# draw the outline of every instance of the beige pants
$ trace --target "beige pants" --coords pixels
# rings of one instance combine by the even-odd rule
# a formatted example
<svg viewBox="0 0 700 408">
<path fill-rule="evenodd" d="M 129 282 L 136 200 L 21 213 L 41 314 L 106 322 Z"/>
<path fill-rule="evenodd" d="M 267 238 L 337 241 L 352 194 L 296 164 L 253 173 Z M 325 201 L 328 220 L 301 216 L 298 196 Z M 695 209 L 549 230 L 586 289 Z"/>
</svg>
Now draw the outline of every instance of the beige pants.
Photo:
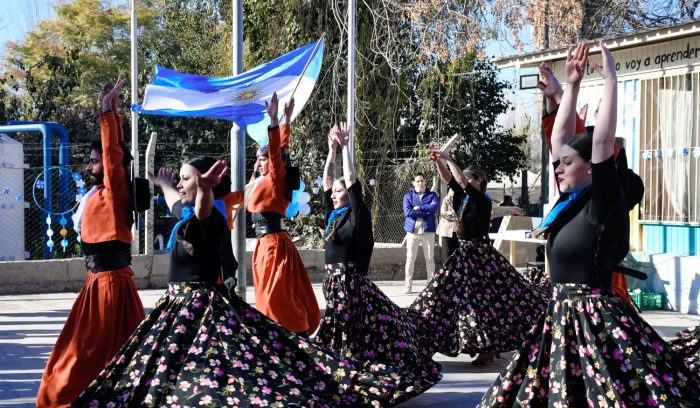
<svg viewBox="0 0 700 408">
<path fill-rule="evenodd" d="M 427 276 L 428 280 L 432 279 L 435 267 L 434 256 L 434 249 L 435 233 L 431 232 L 420 234 L 407 233 L 406 239 L 407 245 L 407 252 L 405 268 L 405 280 L 407 283 L 412 281 L 414 272 L 414 264 L 417 256 L 418 246 L 422 244 L 423 250 L 423 254 L 425 259 Z"/>
</svg>

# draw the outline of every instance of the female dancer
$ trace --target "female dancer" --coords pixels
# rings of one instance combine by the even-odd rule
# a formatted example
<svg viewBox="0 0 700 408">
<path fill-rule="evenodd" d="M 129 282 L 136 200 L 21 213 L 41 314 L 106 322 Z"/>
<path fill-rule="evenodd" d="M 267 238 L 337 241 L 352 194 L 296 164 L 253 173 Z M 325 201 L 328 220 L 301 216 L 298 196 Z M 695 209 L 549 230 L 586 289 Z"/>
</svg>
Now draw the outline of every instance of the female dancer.
<svg viewBox="0 0 700 408">
<path fill-rule="evenodd" d="M 325 165 L 323 182 L 327 224 L 324 232 L 326 272 L 324 280 L 324 294 L 327 302 L 326 311 L 315 339 L 317 343 L 344 355 L 368 364 L 387 363 L 395 368 L 391 374 L 399 384 L 391 399 L 391 404 L 404 401 L 427 390 L 441 379 L 441 366 L 431 359 L 429 339 L 421 338 L 416 326 L 417 317 L 412 311 L 402 309 L 392 302 L 367 276 L 368 268 L 374 244 L 370 212 L 363 201 L 361 186 L 355 179 L 355 172 L 348 144 L 349 133 L 346 122 L 333 127 L 328 136 L 329 151 Z M 336 148 L 339 143 L 342 147 L 343 163 L 343 178 L 334 181 L 334 170 L 336 158 Z"/>
<path fill-rule="evenodd" d="M 673 350 L 681 356 L 690 370 L 700 377 L 700 325 L 686 329 L 678 334 L 675 338 L 669 341 L 669 343 Z"/>
<path fill-rule="evenodd" d="M 166 171 L 150 178 L 163 189 L 166 200 L 174 215 L 183 214 L 174 231 L 174 242 L 170 257 L 169 286 L 166 293 L 111 362 L 72 405 L 78 407 L 141 404 L 152 406 L 301 406 L 305 407 L 360 406 L 385 403 L 393 392 L 393 380 L 388 377 L 380 378 L 370 371 L 356 372 L 356 364 L 333 355 L 286 330 L 257 311 L 233 293 L 228 297 L 224 288 L 216 283 L 222 272 L 222 262 L 232 257 L 229 231 L 223 214 L 214 209 L 214 193 L 227 169 L 226 163 L 209 158 L 201 158 L 184 163 L 180 171 L 180 181 L 175 191 Z"/>
<path fill-rule="evenodd" d="M 453 202 L 458 219 L 458 233 L 461 244 L 410 307 L 421 313 L 424 327 L 433 327 L 437 335 L 434 339 L 438 352 L 451 356 L 466 353 L 470 354 L 481 353 L 472 363 L 482 365 L 492 360 L 497 352 L 508 351 L 518 348 L 526 334 L 544 310 L 546 294 L 544 290 L 526 281 L 504 257 L 489 244 L 488 235 L 491 207 L 490 199 L 484 194 L 487 182 L 486 174 L 477 166 L 470 166 L 463 172 L 446 152 L 430 148 L 429 156 L 435 163 L 442 178 L 447 181 L 454 195 Z M 447 161 L 448 170 L 440 159 Z"/>
<path fill-rule="evenodd" d="M 700 385 L 681 359 L 648 324 L 612 291 L 612 270 L 628 251 L 629 233 L 628 205 L 620 186 L 613 156 L 614 135 L 617 109 L 617 80 L 612 55 L 601 40 L 603 66 L 591 64 L 606 82 L 593 136 L 575 137 L 575 106 L 588 55 L 588 46 L 581 43 L 573 54 L 569 49 L 565 70 L 568 84 L 556 118 L 552 140 L 552 155 L 558 159 L 554 165 L 562 195 L 541 228 L 548 236 L 547 247 L 551 278 L 554 286 L 554 298 L 524 344 L 481 401 L 480 407 L 540 406 L 666 406 L 681 407 L 700 406 Z"/>
<path fill-rule="evenodd" d="M 258 149 L 258 161 L 256 168 L 261 174 L 254 182 L 254 186 L 246 203 L 246 209 L 252 213 L 251 217 L 255 225 L 257 240 L 252 259 L 256 309 L 293 332 L 307 336 L 315 331 L 320 321 L 320 310 L 305 268 L 296 248 L 288 234 L 282 227 L 282 220 L 290 203 L 291 194 L 288 188 L 284 158 L 289 142 L 290 131 L 289 122 L 293 111 L 294 103 L 293 98 L 284 108 L 283 118 L 287 123 L 278 126 L 278 100 L 276 92 L 267 108 L 271 121 L 269 132 L 269 144 Z M 225 200 L 230 205 L 243 203 L 245 191 L 231 193 Z"/>
</svg>

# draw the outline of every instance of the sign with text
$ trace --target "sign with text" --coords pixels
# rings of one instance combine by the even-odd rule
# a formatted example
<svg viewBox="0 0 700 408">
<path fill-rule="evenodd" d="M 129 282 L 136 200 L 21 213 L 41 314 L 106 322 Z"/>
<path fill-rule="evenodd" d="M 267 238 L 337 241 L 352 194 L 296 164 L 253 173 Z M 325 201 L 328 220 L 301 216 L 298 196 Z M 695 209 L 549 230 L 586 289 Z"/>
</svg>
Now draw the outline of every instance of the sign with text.
<svg viewBox="0 0 700 408">
<path fill-rule="evenodd" d="M 666 70 L 700 64 L 700 36 L 643 46 L 635 47 L 612 52 L 616 62 L 616 69 L 618 76 L 638 74 L 653 71 Z M 592 63 L 602 64 L 602 58 L 600 52 L 590 56 L 587 65 L 584 80 L 592 80 L 600 78 L 593 68 Z M 553 71 L 558 78 L 564 78 L 565 60 L 559 60 L 554 63 Z"/>
</svg>

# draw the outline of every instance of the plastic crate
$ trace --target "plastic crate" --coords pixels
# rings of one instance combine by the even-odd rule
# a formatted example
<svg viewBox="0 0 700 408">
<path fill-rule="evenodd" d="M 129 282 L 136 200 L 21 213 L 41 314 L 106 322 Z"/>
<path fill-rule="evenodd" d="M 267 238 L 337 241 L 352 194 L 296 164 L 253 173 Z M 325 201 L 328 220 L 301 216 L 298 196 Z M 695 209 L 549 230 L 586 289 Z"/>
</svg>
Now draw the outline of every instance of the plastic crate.
<svg viewBox="0 0 700 408">
<path fill-rule="evenodd" d="M 665 306 L 665 294 L 661 293 L 645 292 L 635 293 L 630 291 L 629 294 L 632 300 L 639 309 L 643 311 L 646 310 L 663 310 Z"/>
</svg>

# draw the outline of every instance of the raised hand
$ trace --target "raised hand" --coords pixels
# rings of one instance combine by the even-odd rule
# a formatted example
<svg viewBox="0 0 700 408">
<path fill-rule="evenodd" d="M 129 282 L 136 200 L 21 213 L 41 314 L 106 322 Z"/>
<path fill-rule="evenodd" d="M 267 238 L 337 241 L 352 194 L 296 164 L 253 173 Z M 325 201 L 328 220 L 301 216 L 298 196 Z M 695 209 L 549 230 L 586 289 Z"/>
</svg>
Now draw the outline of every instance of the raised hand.
<svg viewBox="0 0 700 408">
<path fill-rule="evenodd" d="M 119 77 L 113 88 L 109 88 L 108 84 L 104 85 L 100 93 L 100 100 L 102 107 L 102 112 L 106 112 L 113 111 L 117 107 L 118 103 L 118 99 L 121 89 L 126 82 L 126 79 Z"/>
<path fill-rule="evenodd" d="M 338 137 L 337 135 L 339 131 L 338 126 L 336 123 L 330 130 L 327 136 L 327 140 L 329 151 L 333 151 L 334 152 L 339 142 L 338 141 Z"/>
<path fill-rule="evenodd" d="M 578 115 L 582 122 L 583 120 L 584 124 L 586 120 L 589 107 L 588 103 L 587 103 L 583 105 L 578 112 Z"/>
<path fill-rule="evenodd" d="M 283 119 L 287 124 L 291 123 L 291 119 L 294 111 L 294 104 L 295 102 L 293 97 L 286 103 L 285 104 L 283 114 Z"/>
<path fill-rule="evenodd" d="M 581 43 L 576 46 L 575 52 L 569 47 L 565 69 L 566 83 L 571 84 L 579 83 L 583 79 L 590 47 L 585 43 Z"/>
<path fill-rule="evenodd" d="M 347 123 L 348 122 L 340 122 L 337 126 L 338 130 L 337 135 L 336 133 L 338 143 L 343 147 L 347 147 L 349 142 L 350 133 L 349 132 L 349 127 Z"/>
<path fill-rule="evenodd" d="M 203 190 L 210 190 L 217 186 L 221 182 L 222 178 L 227 174 L 228 168 L 226 161 L 222 160 L 218 160 L 205 174 L 202 174 L 198 171 L 196 171 L 196 177 L 197 185 L 198 189 Z"/>
<path fill-rule="evenodd" d="M 275 127 L 279 125 L 278 116 L 278 107 L 279 101 L 276 92 L 273 94 L 270 102 L 265 101 L 266 110 L 271 120 L 271 127 Z"/>
<path fill-rule="evenodd" d="M 435 161 L 439 159 L 449 160 L 450 158 L 449 153 L 436 148 L 429 148 L 427 153 L 430 160 Z"/>
<path fill-rule="evenodd" d="M 605 79 L 616 79 L 615 61 L 610 51 L 606 46 L 602 39 L 599 44 L 601 50 L 603 66 L 593 63 L 591 64 L 595 71 Z"/>
<path fill-rule="evenodd" d="M 561 100 L 562 90 L 561 85 L 554 75 L 549 64 L 543 62 L 539 66 L 539 81 L 536 86 L 536 87 L 542 91 L 544 95 L 548 98 L 554 99 L 557 103 Z"/>
<path fill-rule="evenodd" d="M 156 175 L 149 171 L 147 176 L 148 180 L 152 182 L 155 185 L 161 187 L 165 185 L 168 186 L 172 186 L 173 176 L 171 171 L 165 167 L 161 167 Z"/>
</svg>

